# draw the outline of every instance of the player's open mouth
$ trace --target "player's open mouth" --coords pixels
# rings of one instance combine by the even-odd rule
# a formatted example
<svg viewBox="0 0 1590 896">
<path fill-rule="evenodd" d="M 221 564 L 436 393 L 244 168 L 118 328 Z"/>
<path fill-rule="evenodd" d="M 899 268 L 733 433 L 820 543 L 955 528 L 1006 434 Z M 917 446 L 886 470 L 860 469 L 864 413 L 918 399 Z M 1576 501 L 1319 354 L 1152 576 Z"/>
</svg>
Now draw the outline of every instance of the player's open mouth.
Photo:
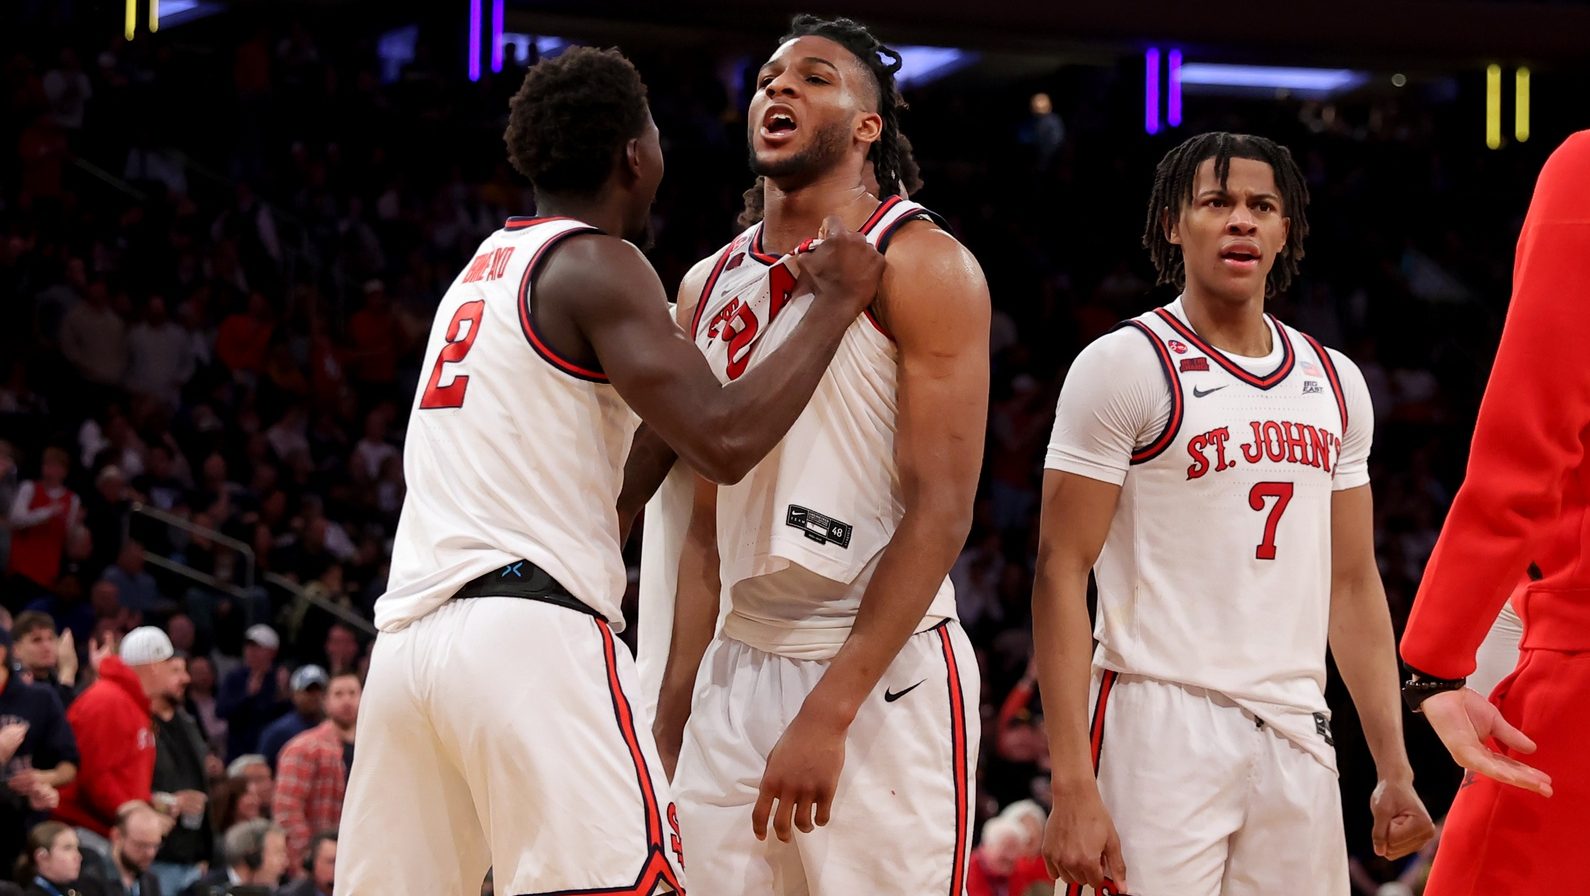
<svg viewBox="0 0 1590 896">
<path fill-rule="evenodd" d="M 798 129 L 798 125 L 791 108 L 780 105 L 769 108 L 765 113 L 759 134 L 763 141 L 774 144 L 785 142 L 793 138 Z"/>
<path fill-rule="evenodd" d="M 1243 243 L 1228 246 L 1220 251 L 1220 256 L 1223 264 L 1230 269 L 1241 271 L 1249 271 L 1257 268 L 1262 253 L 1254 246 Z"/>
</svg>

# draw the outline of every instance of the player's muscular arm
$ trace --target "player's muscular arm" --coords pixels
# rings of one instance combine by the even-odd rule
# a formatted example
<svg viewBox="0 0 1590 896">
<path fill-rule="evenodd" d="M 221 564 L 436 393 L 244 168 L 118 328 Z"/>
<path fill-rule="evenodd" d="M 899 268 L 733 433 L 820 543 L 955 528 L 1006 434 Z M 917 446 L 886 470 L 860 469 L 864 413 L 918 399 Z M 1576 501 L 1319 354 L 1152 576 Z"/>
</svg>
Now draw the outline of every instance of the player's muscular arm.
<svg viewBox="0 0 1590 896">
<path fill-rule="evenodd" d="M 653 731 L 666 773 L 672 778 L 676 767 L 684 728 L 690 714 L 693 688 L 700 662 L 715 632 L 721 592 L 720 562 L 717 544 L 716 517 L 717 485 L 698 477 L 691 518 L 679 559 L 672 637 L 662 679 Z"/>
<path fill-rule="evenodd" d="M 551 260 L 537 282 L 543 308 L 553 307 L 575 323 L 620 394 L 655 431 L 698 471 L 716 481 L 734 483 L 775 446 L 802 411 L 833 356 L 843 332 L 875 293 L 883 259 L 858 235 L 833 218 L 828 240 L 802 258 L 802 273 L 812 284 L 822 313 L 808 314 L 790 339 L 761 364 L 731 384 L 721 386 L 697 348 L 668 316 L 662 284 L 639 251 L 624 241 L 599 235 L 574 236 Z"/>
<path fill-rule="evenodd" d="M 1064 881 L 1100 887 L 1107 875 L 1126 893 L 1126 872 L 1118 837 L 1097 788 L 1090 741 L 1088 706 L 1091 671 L 1092 637 L 1087 607 L 1088 576 L 1105 543 L 1122 490 L 1119 485 L 1053 469 L 1045 471 L 1039 547 L 1033 595 L 1034 645 L 1052 768 L 1053 809 L 1045 832 L 1044 855 L 1048 870 Z"/>
<path fill-rule="evenodd" d="M 676 463 L 678 454 L 652 427 L 643 423 L 636 433 L 625 466 L 624 479 L 618 502 L 621 545 L 626 542 L 636 516 L 655 493 Z M 675 320 L 681 329 L 687 328 L 716 259 L 710 255 L 696 264 L 682 280 L 675 308 Z"/>
<path fill-rule="evenodd" d="M 823 824 L 842 763 L 845 733 L 857 711 L 917 627 L 964 543 L 970 527 L 987 421 L 990 308 L 987 284 L 975 259 L 947 233 L 925 224 L 914 224 L 895 238 L 882 284 L 883 310 L 898 345 L 898 425 L 895 447 L 904 513 L 893 537 L 881 555 L 850 634 L 770 756 L 753 825 L 764 836 L 772 798 L 781 802 L 774 831 L 787 840 L 792 816 L 802 831 L 811 831 L 813 807 Z"/>
<path fill-rule="evenodd" d="M 1332 573 L 1329 642 L 1338 667 L 1353 699 L 1377 768 L 1379 783 L 1372 798 L 1374 851 L 1391 860 L 1416 852 L 1435 834 L 1431 819 L 1412 788 L 1413 773 L 1404 748 L 1398 668 L 1392 624 L 1373 548 L 1373 502 L 1369 485 L 1334 491 L 1331 506 Z"/>
</svg>

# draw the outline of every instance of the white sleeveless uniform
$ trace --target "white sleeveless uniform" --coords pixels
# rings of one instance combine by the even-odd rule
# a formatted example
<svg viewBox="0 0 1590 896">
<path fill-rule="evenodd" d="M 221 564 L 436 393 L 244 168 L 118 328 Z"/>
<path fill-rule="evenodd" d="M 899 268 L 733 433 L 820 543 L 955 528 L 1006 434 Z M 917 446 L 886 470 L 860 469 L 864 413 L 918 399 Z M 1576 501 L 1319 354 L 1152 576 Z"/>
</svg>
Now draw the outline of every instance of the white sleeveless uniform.
<svg viewBox="0 0 1590 896">
<path fill-rule="evenodd" d="M 1078 355 L 1062 394 L 1046 467 L 1122 485 L 1120 501 L 1094 572 L 1098 587 L 1092 746 L 1101 789 L 1120 834 L 1133 894 L 1193 896 L 1275 892 L 1345 896 L 1348 887 L 1334 752 L 1324 691 L 1330 604 L 1331 504 L 1334 491 L 1366 485 L 1372 413 L 1364 380 L 1350 360 L 1268 317 L 1274 349 L 1267 359 L 1231 358 L 1206 343 L 1187 324 L 1179 301 L 1131 320 Z"/>
<path fill-rule="evenodd" d="M 953 588 L 946 577 L 913 637 L 903 648 L 850 727 L 845 765 L 830 824 L 787 844 L 755 841 L 748 823 L 768 754 L 846 639 L 876 565 L 904 513 L 893 449 L 897 418 L 898 349 L 870 312 L 852 323 L 805 411 L 782 441 L 739 483 L 718 488 L 718 531 L 722 584 L 730 605 L 720 633 L 702 659 L 674 788 L 686 839 L 711 846 L 692 854 L 691 876 L 700 893 L 850 894 L 868 892 L 961 892 L 969 848 L 970 803 L 979 727 L 977 669 L 972 649 L 955 619 Z M 761 252 L 761 224 L 743 233 L 720 253 L 695 313 L 691 334 L 722 382 L 733 380 L 774 352 L 813 307 L 813 296 L 798 287 L 798 261 Z M 894 197 L 882 203 L 861 231 L 883 252 L 900 225 L 932 214 L 916 203 Z"/>
<path fill-rule="evenodd" d="M 405 465 L 408 488 L 394 549 L 388 592 L 376 602 L 377 638 L 361 709 L 362 736 L 345 799 L 337 890 L 347 896 L 475 893 L 490 866 L 503 893 L 664 892 L 681 889 L 678 838 L 667 786 L 648 727 L 637 725 L 633 660 L 617 637 L 626 578 L 619 552 L 616 501 L 636 418 L 602 374 L 559 357 L 535 331 L 532 295 L 537 266 L 562 239 L 597 230 L 573 219 L 515 218 L 485 241 L 438 306 L 407 431 Z M 488 572 L 507 580 L 522 574 L 523 560 L 541 567 L 594 613 L 511 596 L 453 600 L 458 588 Z"/>
</svg>

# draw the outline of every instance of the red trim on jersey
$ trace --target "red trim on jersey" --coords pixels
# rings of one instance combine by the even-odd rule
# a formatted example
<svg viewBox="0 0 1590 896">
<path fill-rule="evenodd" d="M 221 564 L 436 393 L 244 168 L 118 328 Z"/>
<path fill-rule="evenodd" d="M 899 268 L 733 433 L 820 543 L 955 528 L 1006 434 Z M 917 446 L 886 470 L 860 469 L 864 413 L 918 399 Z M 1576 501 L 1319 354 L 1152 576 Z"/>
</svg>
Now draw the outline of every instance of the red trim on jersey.
<svg viewBox="0 0 1590 896">
<path fill-rule="evenodd" d="M 722 251 L 707 280 L 699 298 L 691 322 L 690 334 L 693 340 L 698 334 L 699 327 L 707 301 L 733 252 L 741 241 L 737 238 L 726 246 Z"/>
<path fill-rule="evenodd" d="M 951 715 L 951 729 L 956 818 L 955 852 L 949 896 L 960 896 L 964 891 L 967 871 L 971 808 L 970 802 L 968 744 L 965 703 L 961 678 L 947 622 L 937 627 L 946 663 Z"/>
<path fill-rule="evenodd" d="M 779 258 L 762 250 L 762 234 L 765 224 L 764 222 L 758 222 L 749 244 L 749 256 L 765 265 L 771 265 L 777 262 Z"/>
<path fill-rule="evenodd" d="M 1104 735 L 1104 728 L 1108 699 L 1119 674 L 1113 670 L 1103 670 L 1100 685 L 1090 726 L 1090 751 L 1096 777 L 1098 773 Z M 1085 888 L 1080 884 L 1069 884 L 1065 892 L 1066 896 L 1081 896 Z M 1101 892 L 1105 896 L 1112 892 L 1118 892 L 1113 882 L 1107 879 Z"/>
<path fill-rule="evenodd" d="M 554 367 L 571 376 L 591 382 L 608 383 L 609 379 L 604 372 L 584 367 L 559 355 L 541 339 L 535 329 L 529 306 L 529 291 L 536 267 L 549 250 L 570 236 L 587 233 L 602 233 L 599 229 L 591 227 L 568 230 L 553 237 L 540 247 L 525 268 L 518 294 L 518 311 L 522 330 L 536 353 Z M 537 219 L 534 223 L 543 223 L 549 219 Z"/>
<path fill-rule="evenodd" d="M 900 195 L 894 195 L 881 202 L 869 218 L 862 226 L 859 231 L 862 235 L 870 235 L 871 230 L 896 206 L 904 200 Z"/>
<path fill-rule="evenodd" d="M 1316 339 L 1305 332 L 1303 336 L 1320 359 L 1327 378 L 1330 384 L 1338 406 L 1342 427 L 1342 433 L 1345 438 L 1348 426 L 1348 409 L 1338 372 L 1327 351 Z"/>
<path fill-rule="evenodd" d="M 1173 314 L 1162 307 L 1154 311 L 1163 321 L 1185 339 L 1191 342 L 1228 372 L 1243 382 L 1261 389 L 1268 390 L 1283 381 L 1292 371 L 1295 361 L 1295 352 L 1283 326 L 1273 316 L 1266 314 L 1266 318 L 1274 327 L 1282 346 L 1283 356 L 1277 368 L 1269 374 L 1258 376 L 1252 374 L 1205 341 L 1194 331 Z"/>
<path fill-rule="evenodd" d="M 1125 322 L 1141 332 L 1150 342 L 1158 355 L 1171 397 L 1171 410 L 1164 429 L 1154 441 L 1132 453 L 1130 463 L 1135 465 L 1154 459 L 1170 447 L 1182 424 L 1185 410 L 1185 401 L 1179 375 L 1166 345 L 1147 325 L 1135 320 Z"/>
<path fill-rule="evenodd" d="M 512 230 L 520 230 L 541 223 L 558 220 L 572 220 L 567 216 L 514 216 L 507 219 L 503 229 Z"/>
</svg>

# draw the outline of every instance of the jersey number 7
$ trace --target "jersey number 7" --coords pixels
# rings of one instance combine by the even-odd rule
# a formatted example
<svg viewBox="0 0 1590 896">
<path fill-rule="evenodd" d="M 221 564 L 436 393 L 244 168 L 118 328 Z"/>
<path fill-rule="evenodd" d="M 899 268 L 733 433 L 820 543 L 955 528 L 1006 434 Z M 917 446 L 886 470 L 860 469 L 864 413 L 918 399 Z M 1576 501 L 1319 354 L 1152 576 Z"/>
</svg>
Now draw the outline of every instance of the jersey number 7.
<svg viewBox="0 0 1590 896">
<path fill-rule="evenodd" d="M 451 321 L 446 336 L 447 344 L 442 347 L 419 403 L 420 409 L 460 408 L 463 404 L 470 376 L 462 374 L 455 375 L 449 383 L 441 386 L 440 382 L 445 364 L 460 362 L 467 356 L 478 333 L 482 319 L 485 302 L 478 300 L 465 303 L 458 308 Z M 460 334 L 461 326 L 468 322 L 467 332 Z"/>
<path fill-rule="evenodd" d="M 1273 560 L 1277 554 L 1275 538 L 1279 522 L 1294 494 L 1294 482 L 1258 482 L 1250 489 L 1249 500 L 1250 509 L 1261 512 L 1265 507 L 1265 499 L 1273 497 L 1277 499 L 1266 520 L 1263 537 L 1255 552 L 1256 559 Z"/>
</svg>

